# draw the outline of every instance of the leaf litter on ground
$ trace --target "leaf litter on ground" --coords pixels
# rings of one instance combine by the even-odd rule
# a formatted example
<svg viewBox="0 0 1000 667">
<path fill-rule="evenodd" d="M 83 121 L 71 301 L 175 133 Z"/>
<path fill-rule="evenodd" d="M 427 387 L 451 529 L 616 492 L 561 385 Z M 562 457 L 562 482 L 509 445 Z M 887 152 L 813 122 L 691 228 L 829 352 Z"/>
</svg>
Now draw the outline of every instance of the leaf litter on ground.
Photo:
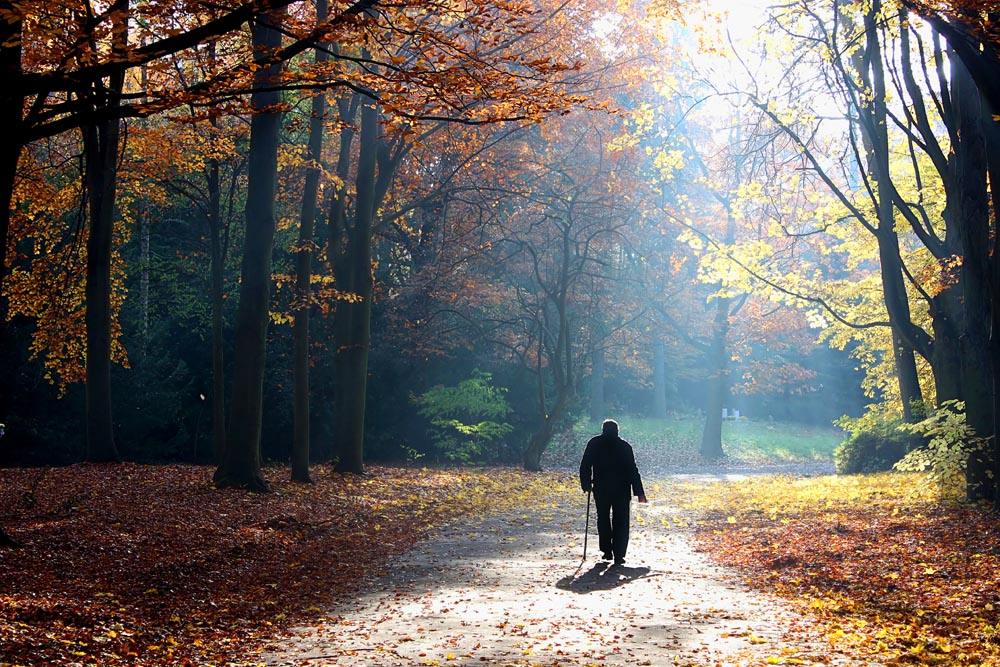
<svg viewBox="0 0 1000 667">
<path fill-rule="evenodd" d="M 955 502 L 955 492 L 936 488 L 919 475 L 890 474 L 804 478 L 761 476 L 733 482 L 693 485 L 680 494 L 700 517 L 696 527 L 697 544 L 715 560 L 744 574 L 751 586 L 785 597 L 822 628 L 832 651 L 844 652 L 864 662 L 895 665 L 1000 665 L 1000 516 L 986 507 Z"/>
<path fill-rule="evenodd" d="M 366 476 L 339 475 L 325 466 L 314 467 L 314 485 L 288 483 L 284 467 L 264 471 L 274 491 L 266 494 L 216 490 L 210 483 L 211 469 L 197 466 L 120 464 L 0 470 L 0 517 L 24 548 L 0 551 L 0 664 L 69 664 L 132 665 L 230 663 L 246 659 L 283 629 L 320 614 L 329 604 L 349 596 L 435 527 L 456 518 L 545 505 L 565 489 L 555 476 L 502 468 L 434 469 L 372 466 Z"/>
</svg>

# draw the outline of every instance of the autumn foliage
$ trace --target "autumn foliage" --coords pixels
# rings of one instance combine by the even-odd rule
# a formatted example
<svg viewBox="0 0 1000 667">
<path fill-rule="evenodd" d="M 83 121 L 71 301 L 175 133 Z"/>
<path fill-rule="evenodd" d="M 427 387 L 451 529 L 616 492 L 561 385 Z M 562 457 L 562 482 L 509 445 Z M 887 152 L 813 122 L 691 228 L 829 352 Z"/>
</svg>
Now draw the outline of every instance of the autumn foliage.
<svg viewBox="0 0 1000 667">
<path fill-rule="evenodd" d="M 367 580 L 386 571 L 392 559 L 445 520 L 547 503 L 564 488 L 550 476 L 531 476 L 505 469 L 442 470 L 374 467 L 365 479 L 316 470 L 314 486 L 288 484 L 286 470 L 277 467 L 266 471 L 275 492 L 267 496 L 214 490 L 204 468 L 192 466 L 83 465 L 57 469 L 0 471 L 5 523 L 15 530 L 25 549 L 0 552 L 0 663 L 133 665 L 222 663 L 249 655 L 279 631 L 356 592 Z"/>
<path fill-rule="evenodd" d="M 858 663 L 870 661 L 894 665 L 994 665 L 1000 662 L 1000 540 L 995 513 L 980 507 L 955 504 L 917 476 L 889 474 L 867 477 L 796 479 L 778 477 L 712 485 L 696 490 L 693 506 L 701 509 L 702 520 L 697 529 L 699 544 L 716 560 L 741 572 L 752 586 L 781 595 L 817 625 L 828 642 L 827 655 L 839 653 Z"/>
</svg>

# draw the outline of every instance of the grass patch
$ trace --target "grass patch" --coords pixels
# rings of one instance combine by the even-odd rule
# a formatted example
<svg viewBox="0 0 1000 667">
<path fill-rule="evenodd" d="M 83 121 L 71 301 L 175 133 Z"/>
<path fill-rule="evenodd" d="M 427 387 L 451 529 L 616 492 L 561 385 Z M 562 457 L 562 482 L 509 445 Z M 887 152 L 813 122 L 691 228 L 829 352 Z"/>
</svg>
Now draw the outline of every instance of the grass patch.
<svg viewBox="0 0 1000 667">
<path fill-rule="evenodd" d="M 800 463 L 827 463 L 832 461 L 834 448 L 844 439 L 844 433 L 834 427 L 812 426 L 788 422 L 741 420 L 728 420 L 723 423 L 723 448 L 730 463 L 756 465 Z M 641 463 L 666 466 L 696 464 L 701 462 L 699 450 L 705 418 L 691 413 L 673 415 L 664 420 L 645 417 L 625 417 L 620 420 L 622 437 L 632 444 Z M 552 442 L 548 460 L 562 464 L 576 464 L 587 440 L 600 432 L 600 422 L 580 419 Z"/>
<path fill-rule="evenodd" d="M 770 476 L 730 482 L 688 486 L 679 494 L 698 515 L 696 541 L 714 559 L 743 573 L 752 586 L 785 597 L 812 620 L 829 643 L 829 653 L 843 652 L 864 663 L 896 664 L 999 665 L 1000 657 L 1000 535 L 995 511 L 954 502 L 956 491 L 929 484 L 923 475 L 886 473 L 877 475 L 805 478 Z"/>
</svg>

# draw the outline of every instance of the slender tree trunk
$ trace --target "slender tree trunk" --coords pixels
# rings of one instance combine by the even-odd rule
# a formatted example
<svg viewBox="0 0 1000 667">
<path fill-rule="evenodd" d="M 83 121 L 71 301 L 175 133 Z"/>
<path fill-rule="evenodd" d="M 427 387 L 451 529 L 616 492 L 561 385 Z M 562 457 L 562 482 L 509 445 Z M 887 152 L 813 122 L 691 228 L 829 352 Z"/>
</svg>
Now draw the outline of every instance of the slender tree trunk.
<svg viewBox="0 0 1000 667">
<path fill-rule="evenodd" d="M 308 153 L 310 165 L 306 174 L 301 211 L 296 268 L 296 298 L 299 303 L 295 311 L 293 328 L 294 346 L 294 406 L 291 475 L 293 481 L 310 482 L 309 462 L 310 452 L 309 330 L 311 299 L 311 263 L 315 220 L 317 213 L 317 197 L 322 155 L 325 108 L 325 93 L 319 93 L 312 99 Z M 324 21 L 327 9 L 326 0 L 316 0 L 317 21 Z M 318 64 L 326 60 L 326 51 L 317 48 L 315 59 Z"/>
<path fill-rule="evenodd" d="M 592 420 L 600 420 L 607 416 L 605 413 L 605 390 L 604 392 L 606 355 L 603 345 L 599 344 L 592 350 L 592 372 L 590 380 L 589 411 Z"/>
<path fill-rule="evenodd" d="M 149 334 L 150 259 L 150 250 L 151 236 L 148 210 L 140 210 L 139 229 L 140 261 L 140 298 L 141 340 L 140 359 L 144 362 L 147 354 Z"/>
<path fill-rule="evenodd" d="M 652 417 L 659 419 L 665 419 L 667 416 L 667 384 L 666 361 L 666 348 L 663 340 L 657 339 L 654 343 L 653 376 L 653 388 Z"/>
<path fill-rule="evenodd" d="M 280 137 L 281 113 L 273 108 L 281 101 L 280 92 L 267 88 L 281 76 L 282 64 L 278 63 L 259 68 L 255 74 L 255 90 L 251 97 L 252 116 L 248 162 L 248 188 L 245 214 L 246 224 L 241 272 L 240 293 L 236 319 L 233 381 L 230 410 L 231 421 L 223 461 L 215 473 L 217 486 L 246 488 L 256 491 L 267 491 L 268 485 L 261 472 L 260 440 L 261 436 L 263 386 L 270 298 L 271 264 L 275 226 L 274 198 L 276 190 L 278 149 Z M 271 12 L 253 26 L 252 37 L 255 54 L 265 54 L 281 46 L 281 33 L 270 26 L 281 21 L 284 12 Z"/>
<path fill-rule="evenodd" d="M 85 182 L 89 207 L 85 300 L 86 304 L 86 427 L 87 459 L 96 462 L 119 461 L 119 456 L 114 438 L 111 392 L 111 295 L 112 285 L 111 266 L 113 243 L 118 158 L 120 145 L 120 120 L 114 118 L 83 125 Z M 114 74 L 105 94 L 96 83 L 94 87 L 95 104 L 118 105 L 124 79 L 123 74 Z M 127 9 L 127 2 L 116 2 L 118 10 Z M 119 25 L 115 31 L 124 29 Z"/>
<path fill-rule="evenodd" d="M 709 371 L 709 378 L 706 405 L 706 419 L 700 449 L 701 456 L 707 460 L 716 460 L 725 456 L 722 444 L 722 411 L 729 393 L 729 369 L 726 346 L 729 326 L 730 299 L 720 297 L 717 301 L 713 330 L 713 336 L 708 355 Z"/>
<path fill-rule="evenodd" d="M 865 17 L 866 51 L 865 58 L 855 56 L 859 70 L 866 81 L 870 80 L 873 94 L 871 103 L 858 110 L 864 117 L 861 123 L 863 142 L 868 153 L 869 166 L 874 180 L 878 185 L 877 204 L 878 226 L 876 236 L 879 248 L 880 266 L 885 303 L 893 333 L 894 352 L 900 392 L 901 407 L 905 421 L 915 421 L 913 406 L 923 402 L 914 355 L 912 319 L 903 274 L 898 239 L 895 229 L 895 209 L 891 193 L 892 185 L 889 161 L 885 76 L 876 21 L 882 6 L 881 0 L 875 0 Z M 923 351 L 926 358 L 931 359 L 930 349 Z M 866 65 L 870 63 L 870 78 Z"/>
<path fill-rule="evenodd" d="M 213 460 L 217 466 L 222 464 L 226 445 L 224 347 L 223 326 L 225 256 L 221 199 L 220 165 L 218 160 L 210 160 L 206 177 L 209 197 L 208 216 L 208 226 L 210 250 L 211 351 L 212 367 L 212 442 Z"/>
<path fill-rule="evenodd" d="M 364 432 L 366 401 L 368 354 L 370 342 L 370 323 L 373 288 L 371 270 L 371 248 L 376 196 L 376 177 L 377 155 L 380 141 L 379 112 L 375 103 L 365 102 L 361 108 L 360 147 L 356 180 L 355 220 L 347 240 L 346 265 L 342 275 L 347 280 L 346 290 L 356 295 L 358 301 L 342 304 L 337 310 L 338 321 L 335 326 L 337 337 L 336 363 L 338 392 L 336 426 L 339 442 L 337 471 L 361 474 L 364 470 Z"/>
</svg>

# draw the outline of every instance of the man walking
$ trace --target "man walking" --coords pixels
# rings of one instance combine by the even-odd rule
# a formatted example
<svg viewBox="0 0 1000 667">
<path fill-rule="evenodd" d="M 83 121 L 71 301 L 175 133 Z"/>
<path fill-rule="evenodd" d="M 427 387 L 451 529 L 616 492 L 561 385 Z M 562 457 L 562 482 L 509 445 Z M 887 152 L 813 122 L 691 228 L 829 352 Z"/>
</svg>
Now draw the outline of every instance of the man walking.
<svg viewBox="0 0 1000 667">
<path fill-rule="evenodd" d="M 618 423 L 612 420 L 605 420 L 602 425 L 602 434 L 591 439 L 587 444 L 580 468 L 580 481 L 584 492 L 593 491 L 596 508 L 600 550 L 604 560 L 614 560 L 616 565 L 624 563 L 629 537 L 629 517 L 631 496 L 635 495 L 640 503 L 647 502 L 631 445 L 619 437 Z"/>
</svg>

